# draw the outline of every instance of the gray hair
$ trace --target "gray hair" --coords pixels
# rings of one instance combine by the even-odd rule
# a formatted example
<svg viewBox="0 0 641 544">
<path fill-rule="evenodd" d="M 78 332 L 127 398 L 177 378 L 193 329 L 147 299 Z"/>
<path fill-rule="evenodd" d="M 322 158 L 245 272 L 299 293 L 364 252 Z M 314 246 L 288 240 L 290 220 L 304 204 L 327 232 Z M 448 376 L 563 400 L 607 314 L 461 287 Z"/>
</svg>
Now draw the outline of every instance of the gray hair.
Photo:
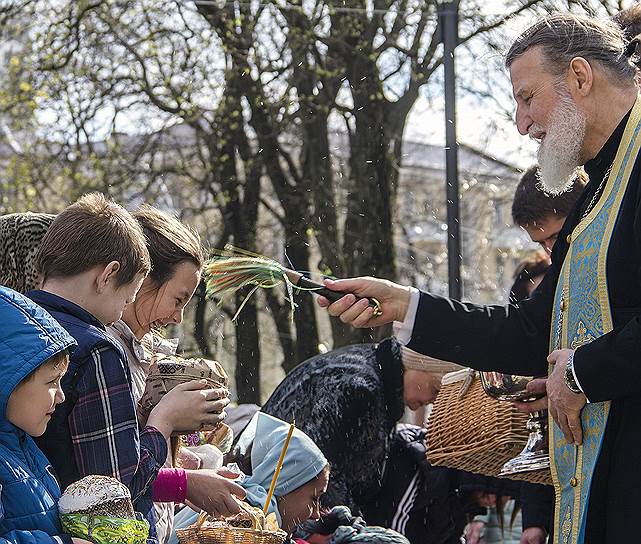
<svg viewBox="0 0 641 544">
<path fill-rule="evenodd" d="M 546 61 L 546 71 L 559 78 L 564 75 L 574 57 L 582 57 L 591 63 L 595 63 L 610 73 L 612 83 L 623 87 L 634 84 L 635 70 L 629 58 L 632 53 L 627 46 L 623 30 L 612 21 L 563 13 L 551 15 L 537 22 L 521 34 L 511 46 L 505 58 L 505 65 L 509 69 L 513 62 L 531 48 L 539 46 Z"/>
</svg>

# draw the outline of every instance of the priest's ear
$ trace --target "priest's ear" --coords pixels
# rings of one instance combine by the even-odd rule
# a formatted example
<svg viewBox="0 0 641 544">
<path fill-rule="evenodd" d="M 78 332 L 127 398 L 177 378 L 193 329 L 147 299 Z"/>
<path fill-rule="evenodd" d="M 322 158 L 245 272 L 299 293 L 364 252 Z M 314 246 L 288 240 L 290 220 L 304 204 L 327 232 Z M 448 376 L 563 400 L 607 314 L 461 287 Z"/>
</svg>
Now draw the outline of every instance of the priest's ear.
<svg viewBox="0 0 641 544">
<path fill-rule="evenodd" d="M 590 94 L 594 83 L 595 74 L 592 66 L 584 57 L 575 57 L 570 61 L 567 79 L 567 84 L 572 95 L 584 97 Z"/>
</svg>

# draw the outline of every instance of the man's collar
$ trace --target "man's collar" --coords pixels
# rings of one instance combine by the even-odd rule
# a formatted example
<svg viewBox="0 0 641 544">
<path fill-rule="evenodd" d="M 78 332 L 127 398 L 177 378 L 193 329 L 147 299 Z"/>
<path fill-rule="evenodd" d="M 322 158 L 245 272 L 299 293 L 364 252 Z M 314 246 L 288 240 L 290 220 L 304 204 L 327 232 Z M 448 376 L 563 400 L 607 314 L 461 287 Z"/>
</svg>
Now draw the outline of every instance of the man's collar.
<svg viewBox="0 0 641 544">
<path fill-rule="evenodd" d="M 43 305 L 48 310 L 58 311 L 69 314 L 83 321 L 101 329 L 105 331 L 105 326 L 92 314 L 80 306 L 64 298 L 49 292 L 41 290 L 32 290 L 27 293 L 28 297 L 38 304 Z"/>
<path fill-rule="evenodd" d="M 603 174 L 614 161 L 616 154 L 624 133 L 627 122 L 630 116 L 631 110 L 626 113 L 626 114 L 596 156 L 585 164 L 584 168 L 590 179 L 590 183 L 600 184 Z"/>
</svg>

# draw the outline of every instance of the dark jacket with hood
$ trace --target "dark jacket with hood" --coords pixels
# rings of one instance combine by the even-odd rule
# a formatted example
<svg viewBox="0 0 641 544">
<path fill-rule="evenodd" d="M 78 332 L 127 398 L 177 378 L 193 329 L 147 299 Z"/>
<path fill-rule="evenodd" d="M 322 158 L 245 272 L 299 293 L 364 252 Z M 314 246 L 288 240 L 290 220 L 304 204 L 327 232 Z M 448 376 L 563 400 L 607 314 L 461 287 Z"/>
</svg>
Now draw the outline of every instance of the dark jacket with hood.
<svg viewBox="0 0 641 544">
<path fill-rule="evenodd" d="M 70 537 L 62 534 L 58 518 L 57 501 L 60 495 L 59 486 L 52 474 L 50 464 L 31 437 L 7 420 L 7 405 L 10 395 L 21 381 L 55 355 L 75 345 L 75 341 L 46 311 L 16 292 L 0 286 L 0 405 L 0 544 L 36 544 L 71 543 Z"/>
<path fill-rule="evenodd" d="M 465 524 L 465 515 L 457 492 L 459 475 L 457 471 L 449 468 L 433 466 L 427 461 L 426 450 L 426 441 L 427 429 L 409 424 L 398 424 L 392 435 L 391 445 L 381 490 L 376 498 L 363 505 L 364 515 L 369 524 L 387 527 L 404 535 L 413 544 L 458 544 Z"/>
<path fill-rule="evenodd" d="M 362 515 L 369 525 L 381 525 L 401 533 L 413 544 L 447 544 L 457 542 L 463 525 L 460 520 L 455 473 L 446 469 L 430 466 L 425 455 L 425 430 L 414 426 L 396 426 L 404 412 L 403 371 L 400 346 L 393 337 L 379 343 L 349 346 L 316 356 L 299 365 L 285 378 L 261 410 L 287 421 L 295 419 L 296 423 L 321 449 L 331 466 L 331 474 L 327 493 L 320 499 L 325 507 L 345 505 L 356 515 Z M 372 535 L 364 533 L 357 537 L 366 542 Z"/>
<path fill-rule="evenodd" d="M 287 375 L 264 405 L 262 411 L 286 421 L 295 419 L 297 426 L 315 442 L 330 462 L 331 476 L 327 493 L 321 498 L 324 506 L 346 505 L 357 515 L 362 514 L 362 505 L 377 495 L 380 489 L 390 445 L 391 434 L 397 421 L 402 417 L 404 411 L 403 390 L 403 373 L 399 343 L 391 338 L 380 343 L 349 346 L 316 356 L 302 363 Z"/>
</svg>

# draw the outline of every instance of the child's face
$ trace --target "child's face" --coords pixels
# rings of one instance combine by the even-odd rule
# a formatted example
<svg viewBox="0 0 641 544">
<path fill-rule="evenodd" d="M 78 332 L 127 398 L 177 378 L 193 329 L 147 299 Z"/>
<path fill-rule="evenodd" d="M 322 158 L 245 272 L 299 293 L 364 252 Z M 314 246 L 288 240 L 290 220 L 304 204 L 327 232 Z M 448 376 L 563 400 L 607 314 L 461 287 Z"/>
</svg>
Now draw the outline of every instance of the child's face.
<svg viewBox="0 0 641 544">
<path fill-rule="evenodd" d="M 159 286 L 150 276 L 145 280 L 135 302 L 126 308 L 124 314 L 124 320 L 139 339 L 153 328 L 160 328 L 172 324 L 180 324 L 183 319 L 183 310 L 192 297 L 200 281 L 200 268 L 191 261 L 183 261 L 177 265 L 171 278 Z"/>
<path fill-rule="evenodd" d="M 117 321 L 121 318 L 124 309 L 127 304 L 133 303 L 145 277 L 143 274 L 137 274 L 132 282 L 118 286 L 116 286 L 115 277 L 106 283 L 101 293 L 101 302 L 97 310 L 94 310 L 94 315 L 104 324 L 109 324 Z"/>
<path fill-rule="evenodd" d="M 7 410 L 7 419 L 13 424 L 28 434 L 35 437 L 41 436 L 45 431 L 57 404 L 63 403 L 65 397 L 61 387 L 61 379 L 67 368 L 68 358 L 65 354 L 64 363 L 59 360 L 55 364 L 51 362 L 45 363 L 28 378 L 22 381 L 14 390 L 8 399 Z"/>
<path fill-rule="evenodd" d="M 310 519 L 318 519 L 320 516 L 320 498 L 326 492 L 329 480 L 329 469 L 326 468 L 313 480 L 298 489 L 278 498 L 278 507 L 282 520 L 282 529 L 288 533 L 292 532 L 296 526 Z"/>
</svg>

